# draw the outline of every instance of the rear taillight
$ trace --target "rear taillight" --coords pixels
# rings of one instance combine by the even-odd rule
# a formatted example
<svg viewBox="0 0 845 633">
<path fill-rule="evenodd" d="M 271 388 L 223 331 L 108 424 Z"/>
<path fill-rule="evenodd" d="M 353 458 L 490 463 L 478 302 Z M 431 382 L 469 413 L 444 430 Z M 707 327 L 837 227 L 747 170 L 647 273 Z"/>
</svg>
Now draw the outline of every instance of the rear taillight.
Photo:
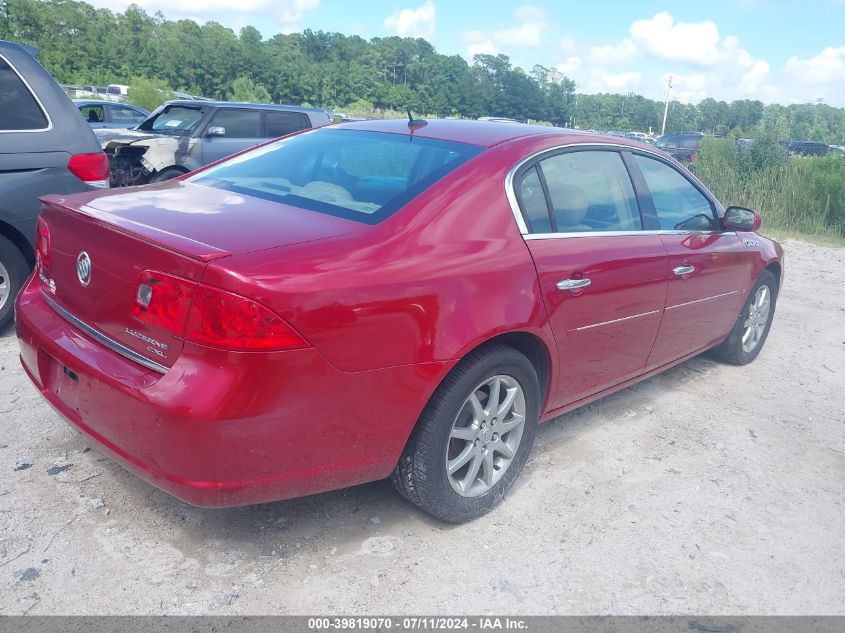
<svg viewBox="0 0 845 633">
<path fill-rule="evenodd" d="M 163 329 L 192 342 L 223 349 L 243 351 L 271 351 L 295 349 L 309 347 L 308 343 L 279 316 L 264 306 L 246 297 L 163 273 L 148 271 L 142 274 L 136 293 L 133 309 L 135 316 L 144 323 Z"/>
<path fill-rule="evenodd" d="M 50 268 L 51 244 L 49 227 L 43 219 L 39 217 L 36 230 L 36 258 L 38 266 L 45 271 Z"/>
<path fill-rule="evenodd" d="M 189 309 L 197 287 L 196 283 L 177 277 L 156 272 L 146 271 L 142 275 L 139 281 L 133 306 L 133 313 L 141 321 L 179 336 L 183 335 Z"/>
<path fill-rule="evenodd" d="M 90 153 L 76 154 L 71 157 L 68 163 L 68 168 L 76 177 L 90 185 L 96 187 L 105 188 L 109 186 L 109 166 L 107 156 L 102 152 Z"/>
<path fill-rule="evenodd" d="M 247 351 L 296 349 L 307 347 L 308 343 L 280 317 L 264 306 L 247 298 L 212 287 L 201 286 L 198 290 L 190 313 L 186 338 L 197 343 L 228 349 Z"/>
</svg>

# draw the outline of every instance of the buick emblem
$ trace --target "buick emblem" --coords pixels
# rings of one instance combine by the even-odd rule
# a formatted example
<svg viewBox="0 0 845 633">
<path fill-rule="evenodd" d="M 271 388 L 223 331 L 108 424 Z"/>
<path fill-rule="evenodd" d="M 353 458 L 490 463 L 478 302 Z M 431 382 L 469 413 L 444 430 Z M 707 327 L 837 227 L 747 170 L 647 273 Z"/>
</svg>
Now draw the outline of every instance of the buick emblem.
<svg viewBox="0 0 845 633">
<path fill-rule="evenodd" d="M 87 287 L 90 283 L 92 271 L 92 267 L 90 258 L 87 252 L 83 251 L 78 255 L 76 264 L 78 280 L 82 285 Z"/>
</svg>

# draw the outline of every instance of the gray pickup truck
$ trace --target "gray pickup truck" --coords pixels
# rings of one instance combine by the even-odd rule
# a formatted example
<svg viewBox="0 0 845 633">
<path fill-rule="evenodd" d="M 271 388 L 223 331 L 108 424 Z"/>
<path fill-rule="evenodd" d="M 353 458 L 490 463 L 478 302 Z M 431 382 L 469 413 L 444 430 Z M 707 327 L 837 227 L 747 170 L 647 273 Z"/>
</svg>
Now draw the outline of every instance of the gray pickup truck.
<svg viewBox="0 0 845 633">
<path fill-rule="evenodd" d="M 94 131 L 110 160 L 111 174 L 111 186 L 129 186 L 163 181 L 174 178 L 232 154 L 272 139 L 306 129 L 323 126 L 331 122 L 327 111 L 319 109 L 284 105 L 243 103 L 199 100 L 176 100 L 166 102 L 135 128 L 124 130 L 99 129 Z"/>
<path fill-rule="evenodd" d="M 36 222 L 40 211 L 39 196 L 52 193 L 67 194 L 108 186 L 108 162 L 92 131 L 75 106 L 48 72 L 37 62 L 35 49 L 0 39 L 0 332 L 12 322 L 14 299 L 33 267 Z"/>
</svg>

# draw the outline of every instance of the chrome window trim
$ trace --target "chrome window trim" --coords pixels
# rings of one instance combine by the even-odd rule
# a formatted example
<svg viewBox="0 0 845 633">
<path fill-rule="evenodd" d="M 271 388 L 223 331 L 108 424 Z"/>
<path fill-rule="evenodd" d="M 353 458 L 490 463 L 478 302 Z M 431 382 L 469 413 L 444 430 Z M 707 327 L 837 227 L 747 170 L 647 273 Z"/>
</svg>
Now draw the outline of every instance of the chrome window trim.
<svg viewBox="0 0 845 633">
<path fill-rule="evenodd" d="M 602 322 L 592 324 L 575 328 L 575 331 L 582 331 L 630 320 L 646 316 L 658 314 L 662 312 L 662 310 L 655 310 L 647 312 L 633 315 Z"/>
<path fill-rule="evenodd" d="M 45 294 L 42 293 L 47 303 L 63 318 L 70 323 L 78 328 L 101 344 L 122 356 L 158 373 L 164 374 L 168 371 L 167 367 L 149 359 L 100 332 L 82 321 L 66 310 Z"/>
<path fill-rule="evenodd" d="M 528 240 L 567 239 L 583 237 L 601 237 L 599 236 L 611 237 L 626 236 L 624 237 L 666 235 L 735 235 L 734 231 L 696 231 L 674 230 L 633 230 L 629 231 L 594 231 L 572 232 L 550 233 L 533 233 L 523 234 L 523 239 Z"/>
<path fill-rule="evenodd" d="M 0 134 L 9 133 L 39 133 L 51 131 L 53 127 L 52 120 L 47 110 L 43 105 L 40 99 L 29 83 L 20 73 L 12 62 L 4 55 L 0 52 L 0 59 L 7 63 L 10 68 L 17 76 L 30 93 L 39 107 L 47 122 L 47 127 L 38 129 L 3 130 L 0 130 Z"/>
<path fill-rule="evenodd" d="M 615 235 L 619 236 L 667 234 L 713 234 L 730 235 L 734 232 L 711 231 L 642 230 L 638 231 L 589 231 L 573 233 L 531 233 L 521 212 L 514 187 L 514 180 L 518 171 L 529 162 L 542 160 L 543 156 L 571 148 L 597 149 L 612 148 L 618 151 L 628 151 L 654 157 L 662 162 L 674 167 L 663 153 L 646 148 L 614 143 L 607 143 L 592 141 L 581 141 L 559 145 L 536 152 L 520 160 L 506 174 L 504 184 L 505 191 L 511 210 L 520 232 L 525 239 L 548 239 L 578 237 L 610 236 Z M 718 218 L 724 214 L 724 207 L 693 174 L 680 174 L 692 183 L 713 206 Z M 533 235 L 545 237 L 532 237 Z"/>
<path fill-rule="evenodd" d="M 682 303 L 666 307 L 664 311 L 675 309 L 692 305 L 711 300 L 734 295 L 739 294 L 739 291 L 734 290 L 736 291 L 732 291 L 711 296 Z"/>
</svg>

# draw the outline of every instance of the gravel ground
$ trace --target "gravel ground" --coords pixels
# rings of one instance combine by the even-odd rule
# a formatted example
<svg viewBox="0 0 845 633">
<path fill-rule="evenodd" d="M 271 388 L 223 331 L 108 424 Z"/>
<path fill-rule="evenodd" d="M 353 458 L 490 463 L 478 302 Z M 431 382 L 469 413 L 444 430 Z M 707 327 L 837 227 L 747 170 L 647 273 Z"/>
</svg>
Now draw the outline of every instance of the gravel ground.
<svg viewBox="0 0 845 633">
<path fill-rule="evenodd" d="M 362 613 L 669 614 L 845 614 L 845 250 L 787 241 L 786 283 L 767 347 L 755 363 L 738 369 L 701 357 L 542 426 L 532 458 L 509 497 L 495 512 L 465 526 L 439 524 L 400 500 L 386 481 L 298 500 L 229 510 L 194 509 L 141 482 L 92 449 L 43 402 L 20 370 L 13 333 L 0 334 L 0 614 L 261 614 Z"/>
</svg>

